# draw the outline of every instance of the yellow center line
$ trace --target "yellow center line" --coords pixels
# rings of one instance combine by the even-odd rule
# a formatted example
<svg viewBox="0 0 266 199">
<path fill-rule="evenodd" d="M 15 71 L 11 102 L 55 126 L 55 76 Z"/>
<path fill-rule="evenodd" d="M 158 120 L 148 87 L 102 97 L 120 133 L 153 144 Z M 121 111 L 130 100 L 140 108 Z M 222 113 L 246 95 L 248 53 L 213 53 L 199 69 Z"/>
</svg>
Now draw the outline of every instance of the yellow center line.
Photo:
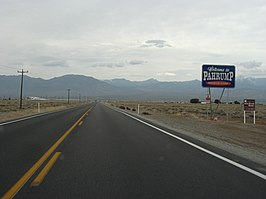
<svg viewBox="0 0 266 199">
<path fill-rule="evenodd" d="M 56 152 L 52 158 L 51 158 L 47 164 L 42 170 L 39 174 L 34 180 L 31 184 L 31 186 L 39 186 L 43 181 L 45 177 L 51 169 L 55 163 L 57 159 L 58 159 L 61 154 L 61 152 Z"/>
<path fill-rule="evenodd" d="M 92 108 L 91 108 L 83 114 L 76 122 L 76 123 L 69 128 L 62 137 L 55 142 L 37 162 L 19 179 L 16 184 L 11 187 L 7 193 L 1 198 L 3 199 L 9 199 L 13 198 L 16 194 L 24 185 L 32 176 L 38 169 L 43 163 L 55 150 L 63 141 L 71 132 L 79 123 L 86 115 Z"/>
</svg>

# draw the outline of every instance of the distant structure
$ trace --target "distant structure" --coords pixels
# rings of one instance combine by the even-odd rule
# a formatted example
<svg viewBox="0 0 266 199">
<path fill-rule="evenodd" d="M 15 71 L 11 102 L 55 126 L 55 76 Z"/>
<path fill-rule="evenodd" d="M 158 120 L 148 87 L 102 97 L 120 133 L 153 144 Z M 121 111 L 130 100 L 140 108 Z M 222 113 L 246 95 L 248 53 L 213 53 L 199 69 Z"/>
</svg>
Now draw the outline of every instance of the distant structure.
<svg viewBox="0 0 266 199">
<path fill-rule="evenodd" d="M 48 100 L 46 98 L 42 98 L 38 97 L 29 96 L 25 99 L 30 100 Z"/>
</svg>

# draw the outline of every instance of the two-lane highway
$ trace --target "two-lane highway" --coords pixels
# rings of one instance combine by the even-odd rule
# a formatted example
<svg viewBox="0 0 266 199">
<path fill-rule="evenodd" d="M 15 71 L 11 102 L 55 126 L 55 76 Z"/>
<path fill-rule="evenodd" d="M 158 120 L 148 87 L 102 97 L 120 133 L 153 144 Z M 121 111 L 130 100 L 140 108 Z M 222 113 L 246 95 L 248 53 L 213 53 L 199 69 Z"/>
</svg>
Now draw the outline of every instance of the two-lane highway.
<svg viewBox="0 0 266 199">
<path fill-rule="evenodd" d="M 266 198 L 266 180 L 211 155 L 190 145 L 176 139 L 99 103 L 85 115 L 88 106 L 72 111 L 53 118 L 49 116 L 35 127 L 31 120 L 5 127 L 1 135 L 1 146 L 1 150 L 6 150 L 0 154 L 7 162 L 1 160 L 1 195 L 13 185 L 15 177 L 20 178 L 51 146 L 61 136 L 72 127 L 73 123 L 79 121 L 69 134 L 66 140 L 55 148 L 53 155 L 58 155 L 54 165 L 44 178 L 43 182 L 36 186 L 32 186 L 32 183 L 40 171 L 44 167 L 48 160 L 44 164 L 25 184 L 15 197 L 20 198 L 141 198 L 260 198 Z M 16 143 L 26 147 L 25 152 L 21 147 L 9 146 L 13 139 Z M 17 161 L 12 162 L 13 155 Z M 15 164 L 8 168 L 11 163 Z M 7 153 L 11 150 L 12 154 Z M 2 192 L 2 183 L 4 188 Z"/>
</svg>

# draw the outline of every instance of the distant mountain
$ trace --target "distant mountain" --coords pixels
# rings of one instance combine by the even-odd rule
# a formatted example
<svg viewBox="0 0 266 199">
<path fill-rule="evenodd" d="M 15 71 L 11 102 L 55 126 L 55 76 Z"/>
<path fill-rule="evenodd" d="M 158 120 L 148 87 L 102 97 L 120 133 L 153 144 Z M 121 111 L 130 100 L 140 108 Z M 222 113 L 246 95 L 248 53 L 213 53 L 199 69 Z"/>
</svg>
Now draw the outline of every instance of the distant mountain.
<svg viewBox="0 0 266 199">
<path fill-rule="evenodd" d="M 204 100 L 207 90 L 207 89 L 201 87 L 201 81 L 197 80 L 178 82 L 162 82 L 155 79 L 149 79 L 145 81 L 131 81 L 124 79 L 117 79 L 101 81 L 91 77 L 80 75 L 64 75 L 66 76 L 57 77 L 47 80 L 25 76 L 24 87 L 24 97 L 31 96 L 46 98 L 58 98 L 65 99 L 67 95 L 67 89 L 71 89 L 71 98 L 78 98 L 79 94 L 94 99 L 116 99 L 131 100 L 178 101 L 187 101 L 192 98 L 199 98 L 200 100 Z M 239 100 L 241 101 L 245 98 L 253 98 L 261 102 L 266 102 L 266 78 L 252 78 L 244 79 L 242 78 L 237 80 L 235 89 L 230 89 L 230 101 Z M 20 86 L 20 76 L 8 76 L 0 75 L 0 97 L 10 98 L 18 98 Z M 213 98 L 219 98 L 222 89 L 212 89 Z M 224 100 L 227 98 L 224 95 Z"/>
<path fill-rule="evenodd" d="M 103 81 L 109 84 L 117 87 L 132 88 L 140 88 L 155 85 L 161 82 L 157 81 L 159 80 L 154 79 L 150 79 L 143 81 L 131 81 L 124 79 L 114 79 L 110 80 L 105 80 Z"/>
<path fill-rule="evenodd" d="M 108 96 L 113 98 L 117 96 L 124 95 L 127 89 L 120 88 L 116 87 L 94 78 L 80 75 L 66 75 L 59 77 L 53 78 L 49 80 L 45 80 L 40 78 L 35 78 L 27 76 L 24 76 L 24 91 L 23 89 L 24 96 L 35 96 L 45 98 L 66 98 L 67 93 L 67 89 L 71 89 L 70 93 L 72 98 L 78 98 L 79 94 L 83 96 L 94 97 L 101 97 Z M 1 97 L 10 98 L 8 97 L 15 98 L 19 97 L 20 87 L 20 76 L 0 76 L 0 87 Z M 130 94 L 141 94 L 133 89 L 132 89 Z"/>
<path fill-rule="evenodd" d="M 124 87 L 137 89 L 145 92 L 142 97 L 143 99 L 147 98 L 148 99 L 152 98 L 155 100 L 165 99 L 172 100 L 178 99 L 179 100 L 188 100 L 192 98 L 199 98 L 204 101 L 207 92 L 207 88 L 202 88 L 201 81 L 197 80 L 186 81 L 180 82 L 161 82 L 155 79 L 151 79 L 144 81 L 131 81 L 124 79 L 114 79 L 111 80 L 104 81 L 114 86 L 120 87 Z M 256 99 L 261 102 L 266 102 L 266 78 L 241 78 L 236 81 L 236 87 L 229 90 L 229 100 L 239 100 L 241 101 L 245 98 L 249 98 Z M 213 98 L 219 98 L 223 89 L 212 88 L 211 91 L 213 95 Z M 226 94 L 224 94 L 223 99 L 226 100 Z"/>
</svg>

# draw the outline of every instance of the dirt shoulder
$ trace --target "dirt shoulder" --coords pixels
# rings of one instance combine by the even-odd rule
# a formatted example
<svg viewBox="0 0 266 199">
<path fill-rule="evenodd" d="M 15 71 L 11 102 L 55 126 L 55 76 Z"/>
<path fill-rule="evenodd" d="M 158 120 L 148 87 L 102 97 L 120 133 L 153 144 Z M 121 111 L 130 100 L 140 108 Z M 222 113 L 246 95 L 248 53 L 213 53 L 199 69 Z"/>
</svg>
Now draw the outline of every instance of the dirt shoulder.
<svg viewBox="0 0 266 199">
<path fill-rule="evenodd" d="M 154 103 L 144 102 L 140 103 L 140 113 L 138 116 L 178 132 L 189 136 L 211 145 L 255 162 L 263 166 L 258 170 L 266 171 L 266 126 L 264 123 L 264 118 L 256 125 L 251 124 L 243 124 L 241 120 L 240 109 L 239 113 L 235 111 L 236 106 L 234 105 L 230 106 L 231 114 L 229 118 L 231 122 L 227 122 L 224 115 L 218 115 L 218 121 L 208 120 L 207 121 L 205 109 L 201 105 L 185 104 L 176 104 Z M 121 109 L 137 115 L 137 102 L 110 102 L 107 104 Z M 263 106 L 259 114 L 264 117 L 264 107 L 266 111 L 266 106 Z M 202 109 L 204 109 L 204 113 L 202 113 Z M 221 114 L 224 110 L 220 110 Z M 232 117 L 237 115 L 239 117 Z"/>
<path fill-rule="evenodd" d="M 68 104 L 67 101 L 51 100 L 24 100 L 23 103 L 23 108 L 19 110 L 19 101 L 17 100 L 0 100 L 0 122 L 3 122 L 19 118 L 33 115 L 48 112 L 70 108 L 82 105 L 84 103 L 80 103 L 77 101 L 73 101 Z M 40 104 L 40 108 L 38 111 L 38 102 Z"/>
</svg>

